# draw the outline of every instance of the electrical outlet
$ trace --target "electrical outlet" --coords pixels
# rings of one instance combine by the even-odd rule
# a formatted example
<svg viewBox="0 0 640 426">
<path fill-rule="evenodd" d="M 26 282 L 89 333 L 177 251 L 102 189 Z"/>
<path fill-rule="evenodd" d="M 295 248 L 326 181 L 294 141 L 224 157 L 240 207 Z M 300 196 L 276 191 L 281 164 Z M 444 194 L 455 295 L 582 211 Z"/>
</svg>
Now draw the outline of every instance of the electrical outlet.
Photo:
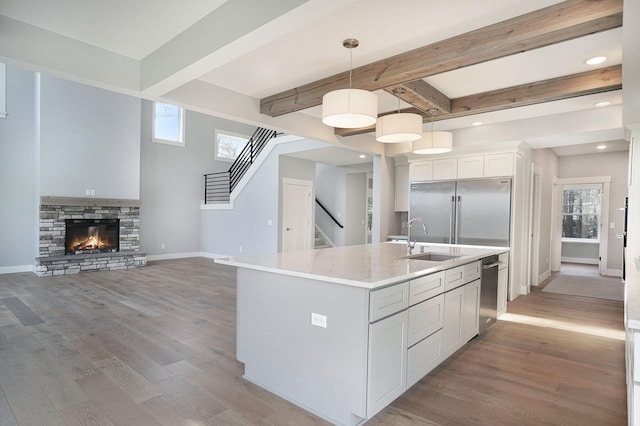
<svg viewBox="0 0 640 426">
<path fill-rule="evenodd" d="M 311 315 L 311 324 L 315 326 L 323 328 L 327 328 L 327 316 L 312 312 Z"/>
<path fill-rule="evenodd" d="M 91 194 L 90 189 L 85 189 L 85 195 L 89 196 Z"/>
<path fill-rule="evenodd" d="M 91 189 L 90 191 L 90 195 L 93 196 L 97 195 L 96 194 L 95 189 Z"/>
<path fill-rule="evenodd" d="M 162 251 L 163 250 L 165 249 L 165 245 L 163 242 L 160 247 Z"/>
<path fill-rule="evenodd" d="M 239 248 L 239 252 L 242 252 L 243 251 L 243 247 L 241 245 Z"/>
</svg>

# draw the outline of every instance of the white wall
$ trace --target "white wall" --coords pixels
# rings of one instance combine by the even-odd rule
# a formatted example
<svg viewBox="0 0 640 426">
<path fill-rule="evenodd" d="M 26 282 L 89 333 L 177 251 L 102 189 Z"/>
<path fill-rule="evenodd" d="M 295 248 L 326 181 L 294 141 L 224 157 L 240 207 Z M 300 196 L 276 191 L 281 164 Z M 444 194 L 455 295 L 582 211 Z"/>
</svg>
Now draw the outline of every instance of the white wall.
<svg viewBox="0 0 640 426">
<path fill-rule="evenodd" d="M 41 75 L 41 115 L 40 178 L 41 196 L 55 196 L 86 197 L 85 189 L 94 189 L 96 198 L 140 199 L 140 99 L 48 76 Z"/>
<path fill-rule="evenodd" d="M 609 203 L 609 223 L 603 224 L 601 238 L 607 238 L 607 269 L 621 271 L 622 265 L 622 240 L 617 238 L 618 233 L 622 235 L 624 215 L 619 209 L 624 206 L 624 200 L 628 192 L 627 182 L 629 153 L 625 151 L 617 151 L 619 152 L 602 153 L 574 156 L 561 156 L 558 160 L 558 178 L 571 178 L 601 176 L 611 176 Z M 613 229 L 609 226 L 613 224 Z M 567 256 L 563 251 L 563 256 Z"/>
<path fill-rule="evenodd" d="M 212 256 L 238 256 L 276 253 L 279 249 L 281 208 L 280 189 L 283 177 L 313 181 L 315 174 L 315 164 L 309 161 L 290 158 L 284 160 L 286 164 L 281 169 L 280 164 L 283 154 L 328 146 L 324 143 L 308 140 L 301 140 L 277 145 L 260 166 L 247 185 L 234 201 L 233 210 L 201 210 L 201 251 Z"/>
<path fill-rule="evenodd" d="M 345 234 L 345 245 L 354 245 L 366 243 L 367 238 L 366 231 L 367 209 L 367 173 L 362 172 L 358 173 L 349 173 L 346 177 L 346 191 Z"/>
<path fill-rule="evenodd" d="M 540 239 L 538 256 L 539 260 L 538 276 L 543 278 L 549 275 L 551 271 L 551 245 L 552 219 L 552 204 L 554 179 L 558 173 L 558 156 L 550 149 L 539 149 L 531 151 L 532 162 L 538 166 L 541 170 L 540 183 L 541 190 L 540 209 L 541 215 L 540 219 L 539 234 Z"/>
<path fill-rule="evenodd" d="M 141 250 L 152 256 L 187 255 L 200 252 L 201 239 L 200 228 L 200 206 L 203 199 L 203 174 L 228 170 L 231 162 L 215 160 L 215 128 L 241 134 L 253 134 L 254 127 L 198 113 L 187 111 L 185 119 L 185 146 L 177 146 L 152 142 L 152 102 L 143 100 L 141 108 L 141 157 L 140 198 L 142 202 L 140 228 Z"/>
<path fill-rule="evenodd" d="M 7 110 L 9 114 L 6 119 L 0 119 L 0 273 L 6 273 L 32 270 L 38 251 L 38 227 L 39 191 L 38 187 L 39 165 L 39 141 L 38 122 L 39 76 L 32 72 L 23 70 L 9 65 L 7 69 Z"/>
</svg>

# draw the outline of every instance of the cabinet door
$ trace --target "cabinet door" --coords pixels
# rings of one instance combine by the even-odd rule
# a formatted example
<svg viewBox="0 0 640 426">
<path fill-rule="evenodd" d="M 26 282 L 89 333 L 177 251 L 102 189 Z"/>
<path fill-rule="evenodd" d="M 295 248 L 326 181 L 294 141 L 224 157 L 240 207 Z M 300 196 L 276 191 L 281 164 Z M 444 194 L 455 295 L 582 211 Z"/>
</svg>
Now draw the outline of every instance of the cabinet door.
<svg viewBox="0 0 640 426">
<path fill-rule="evenodd" d="M 477 261 L 464 265 L 465 283 L 473 281 L 480 278 L 481 274 L 481 261 Z"/>
<path fill-rule="evenodd" d="M 463 288 L 460 287 L 445 293 L 444 310 L 443 335 L 443 355 L 445 359 L 459 349 L 462 345 L 462 320 L 463 298 Z"/>
<path fill-rule="evenodd" d="M 451 159 L 443 159 L 433 160 L 433 180 L 442 180 L 457 179 L 457 158 L 453 158 Z"/>
<path fill-rule="evenodd" d="M 395 167 L 395 212 L 404 212 L 408 211 L 409 205 L 409 165 L 401 165 Z"/>
<path fill-rule="evenodd" d="M 443 359 L 443 331 L 439 330 L 430 336 L 410 348 L 407 355 L 407 389 L 417 382 L 439 364 Z"/>
<path fill-rule="evenodd" d="M 406 363 L 407 347 L 407 334 L 408 314 L 405 310 L 369 326 L 369 343 L 367 401 L 367 417 L 371 417 L 381 410 L 406 390 L 406 379 L 407 367 Z"/>
<path fill-rule="evenodd" d="M 484 177 L 513 176 L 513 153 L 503 153 L 501 154 L 490 154 L 484 156 Z"/>
<path fill-rule="evenodd" d="M 473 156 L 471 157 L 464 157 L 458 158 L 457 173 L 457 178 L 461 179 L 465 178 L 469 178 L 484 177 L 484 156 Z"/>
<path fill-rule="evenodd" d="M 462 324 L 461 328 L 462 342 L 463 345 L 479 333 L 479 317 L 480 295 L 480 281 L 479 279 L 463 286 L 463 291 Z"/>
<path fill-rule="evenodd" d="M 410 163 L 410 181 L 429 181 L 433 179 L 433 160 L 429 160 L 427 161 L 418 161 Z"/>
</svg>

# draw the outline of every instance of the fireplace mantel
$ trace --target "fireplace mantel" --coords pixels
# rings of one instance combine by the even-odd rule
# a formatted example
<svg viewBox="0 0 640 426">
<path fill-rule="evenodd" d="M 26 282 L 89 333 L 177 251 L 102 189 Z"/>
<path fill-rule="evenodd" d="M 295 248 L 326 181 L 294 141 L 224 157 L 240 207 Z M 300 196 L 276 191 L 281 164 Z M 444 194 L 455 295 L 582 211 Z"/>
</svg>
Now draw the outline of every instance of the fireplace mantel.
<svg viewBox="0 0 640 426">
<path fill-rule="evenodd" d="M 88 198 L 80 197 L 67 197 L 41 196 L 41 204 L 44 205 L 77 206 L 94 207 L 141 207 L 141 201 L 132 199 L 116 199 L 87 197 Z"/>
</svg>

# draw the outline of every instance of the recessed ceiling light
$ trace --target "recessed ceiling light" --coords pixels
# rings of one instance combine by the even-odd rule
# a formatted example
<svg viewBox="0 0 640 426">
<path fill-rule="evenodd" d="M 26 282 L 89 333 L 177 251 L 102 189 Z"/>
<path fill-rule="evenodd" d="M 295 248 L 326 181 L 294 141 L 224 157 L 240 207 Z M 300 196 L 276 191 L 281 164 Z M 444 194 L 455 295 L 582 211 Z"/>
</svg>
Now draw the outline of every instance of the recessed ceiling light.
<svg viewBox="0 0 640 426">
<path fill-rule="evenodd" d="M 607 60 L 607 57 L 605 56 L 595 56 L 597 57 L 593 57 L 585 61 L 586 64 L 591 65 L 595 65 L 600 64 Z"/>
<path fill-rule="evenodd" d="M 603 107 L 608 106 L 612 103 L 609 101 L 600 101 L 602 102 L 598 102 L 594 105 L 597 107 Z"/>
<path fill-rule="evenodd" d="M 359 158 L 362 159 L 366 158 L 366 155 L 365 154 L 361 154 L 360 153 Z"/>
<path fill-rule="evenodd" d="M 474 126 L 479 126 L 483 124 L 484 123 L 480 121 L 476 121 L 471 124 Z"/>
<path fill-rule="evenodd" d="M 596 147 L 598 150 L 602 150 L 607 148 L 607 145 L 601 144 L 603 145 L 599 145 Z"/>
</svg>

